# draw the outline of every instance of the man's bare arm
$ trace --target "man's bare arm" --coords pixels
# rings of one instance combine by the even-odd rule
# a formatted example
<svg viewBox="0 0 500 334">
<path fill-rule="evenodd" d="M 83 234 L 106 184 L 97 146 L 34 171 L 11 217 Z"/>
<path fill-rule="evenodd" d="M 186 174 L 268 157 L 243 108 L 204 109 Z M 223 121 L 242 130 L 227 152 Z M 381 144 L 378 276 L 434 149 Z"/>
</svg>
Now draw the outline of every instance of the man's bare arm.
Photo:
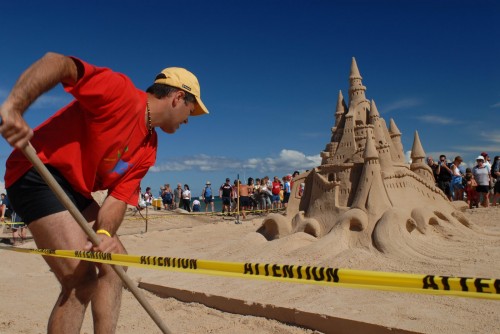
<svg viewBox="0 0 500 334">
<path fill-rule="evenodd" d="M 104 202 L 98 213 L 95 227 L 96 231 L 104 230 L 114 237 L 123 220 L 126 211 L 127 205 L 126 203 L 111 196 L 108 196 Z M 121 249 L 116 238 L 110 238 L 104 234 L 98 234 L 101 238 L 101 242 L 100 247 L 93 249 L 97 251 L 108 252 L 116 252 Z"/>
<path fill-rule="evenodd" d="M 18 148 L 24 148 L 33 135 L 33 131 L 23 119 L 23 114 L 34 101 L 40 96 L 60 83 L 73 84 L 78 80 L 78 70 L 74 61 L 69 57 L 55 53 L 50 52 L 34 63 L 20 76 L 9 95 L 0 108 L 0 116 L 2 122 L 0 126 L 0 133 L 7 141 L 12 146 Z"/>
</svg>

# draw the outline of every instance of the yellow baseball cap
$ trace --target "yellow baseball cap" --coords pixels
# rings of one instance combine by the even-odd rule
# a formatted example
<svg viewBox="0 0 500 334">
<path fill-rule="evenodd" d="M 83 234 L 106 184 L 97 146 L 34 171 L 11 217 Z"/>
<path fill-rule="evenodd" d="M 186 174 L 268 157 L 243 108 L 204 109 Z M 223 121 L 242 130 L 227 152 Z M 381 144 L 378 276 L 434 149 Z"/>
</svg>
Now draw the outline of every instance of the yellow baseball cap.
<svg viewBox="0 0 500 334">
<path fill-rule="evenodd" d="M 170 67 L 161 71 L 157 76 L 154 83 L 164 84 L 181 89 L 194 95 L 196 99 L 195 109 L 193 115 L 196 116 L 205 114 L 209 113 L 206 107 L 202 101 L 200 95 L 200 86 L 198 81 L 195 75 L 189 71 L 183 68 L 175 67 Z"/>
</svg>

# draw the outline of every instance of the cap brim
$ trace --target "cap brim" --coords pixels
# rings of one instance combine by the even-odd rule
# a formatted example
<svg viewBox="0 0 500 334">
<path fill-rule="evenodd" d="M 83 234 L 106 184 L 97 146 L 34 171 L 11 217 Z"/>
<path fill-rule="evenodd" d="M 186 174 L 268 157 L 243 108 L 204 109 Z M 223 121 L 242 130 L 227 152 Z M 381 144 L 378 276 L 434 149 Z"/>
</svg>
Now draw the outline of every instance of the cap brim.
<svg viewBox="0 0 500 334">
<path fill-rule="evenodd" d="M 195 109 L 192 115 L 193 116 L 197 116 L 206 114 L 210 114 L 208 110 L 202 101 L 201 98 L 195 96 L 197 102 L 195 106 Z"/>
</svg>

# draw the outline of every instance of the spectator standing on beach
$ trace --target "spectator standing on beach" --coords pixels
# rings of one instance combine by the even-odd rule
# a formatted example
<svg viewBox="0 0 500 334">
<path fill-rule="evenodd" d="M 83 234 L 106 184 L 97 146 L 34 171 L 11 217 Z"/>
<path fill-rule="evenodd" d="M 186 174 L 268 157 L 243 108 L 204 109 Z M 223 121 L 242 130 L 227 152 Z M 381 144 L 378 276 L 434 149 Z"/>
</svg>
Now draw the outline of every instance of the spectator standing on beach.
<svg viewBox="0 0 500 334">
<path fill-rule="evenodd" d="M 232 187 L 230 183 L 230 179 L 226 177 L 226 182 L 220 186 L 219 191 L 219 196 L 222 200 L 222 214 L 224 214 L 226 209 L 229 215 L 231 211 L 232 191 Z"/>
<path fill-rule="evenodd" d="M 259 202 L 260 208 L 263 212 L 267 212 L 268 208 L 269 210 L 271 205 L 270 199 L 271 193 L 270 189 L 268 189 L 267 185 L 267 181 L 265 177 L 260 180 L 260 185 L 258 189 L 260 204 Z"/>
<path fill-rule="evenodd" d="M 184 186 L 184 189 L 181 196 L 182 196 L 182 203 L 183 209 L 189 211 L 187 212 L 191 212 L 191 192 L 189 187 L 186 183 Z"/>
<path fill-rule="evenodd" d="M 471 168 L 466 168 L 465 176 L 464 177 L 466 181 L 466 185 L 465 189 L 468 205 L 471 210 L 474 206 L 479 207 L 479 201 L 478 194 L 476 190 L 477 186 L 477 183 L 472 173 L 472 172 Z"/>
<path fill-rule="evenodd" d="M 257 206 L 257 203 L 255 199 L 255 188 L 254 179 L 251 177 L 250 176 L 247 180 L 247 184 L 249 200 L 249 205 L 248 209 L 251 210 L 256 210 Z"/>
<path fill-rule="evenodd" d="M 291 177 L 290 184 L 290 188 L 293 189 L 293 184 L 295 177 L 299 175 L 300 174 L 299 171 L 294 171 Z"/>
<path fill-rule="evenodd" d="M 261 180 L 260 178 L 256 178 L 255 181 L 254 196 L 256 203 L 256 209 L 259 210 L 263 210 L 266 209 L 262 207 L 262 199 L 263 195 L 260 191 L 261 184 Z"/>
<path fill-rule="evenodd" d="M 477 183 L 476 191 L 479 193 L 481 205 L 485 207 L 489 207 L 489 198 L 490 176 L 490 171 L 488 167 L 484 165 L 485 160 L 483 156 L 479 155 L 476 159 L 477 165 L 471 170 Z"/>
<path fill-rule="evenodd" d="M 446 156 L 444 155 L 440 155 L 440 159 L 439 159 L 437 171 L 438 179 L 438 186 L 445 194 L 448 198 L 450 200 L 452 199 L 451 194 L 450 187 L 450 183 L 452 178 L 452 174 L 451 170 L 448 165 Z"/>
<path fill-rule="evenodd" d="M 182 186 L 179 182 L 177 185 L 177 188 L 173 190 L 174 196 L 174 209 L 179 208 L 181 207 L 182 195 Z"/>
<path fill-rule="evenodd" d="M 158 142 L 155 126 L 172 135 L 191 116 L 208 113 L 200 99 L 198 80 L 192 73 L 180 68 L 167 68 L 160 73 L 146 92 L 137 89 L 127 76 L 103 67 L 94 66 L 82 60 L 54 53 L 48 53 L 22 73 L 0 109 L 0 133 L 15 149 L 6 162 L 5 186 L 12 206 L 28 225 L 38 248 L 83 250 L 110 253 L 126 253 L 116 233 L 122 221 L 128 205 L 137 206 L 139 182 L 155 162 Z M 72 259 L 43 257 L 61 285 L 61 292 L 49 319 L 47 333 L 79 333 L 89 304 L 92 309 L 95 333 L 115 333 L 119 315 L 122 287 L 122 282 L 114 271 L 107 265 Z M 22 149 L 26 148 L 30 140 L 40 159 L 82 213 L 92 224 L 101 241 L 99 246 L 92 246 L 86 234 L 22 153 Z M 60 110 L 33 131 L 22 117 L 36 99 L 60 83 L 76 99 Z M 101 207 L 92 199 L 91 192 L 108 189 L 108 194 Z"/>
<path fill-rule="evenodd" d="M 173 208 L 173 192 L 170 186 L 170 184 L 165 184 L 164 187 L 163 191 L 161 195 L 163 205 L 165 210 L 172 210 Z"/>
<path fill-rule="evenodd" d="M 291 183 L 292 177 L 293 176 L 289 175 L 285 177 L 284 190 L 284 197 L 283 201 L 285 208 L 288 206 L 291 190 Z"/>
<path fill-rule="evenodd" d="M 460 156 L 456 156 L 452 164 L 451 165 L 452 176 L 452 180 L 450 184 L 450 187 L 452 187 L 453 199 L 455 201 L 459 200 L 463 200 L 464 187 L 463 182 L 463 176 L 461 172 L 460 171 L 459 167 L 463 160 Z"/>
<path fill-rule="evenodd" d="M 144 195 L 144 199 L 147 207 L 152 205 L 153 196 L 150 187 L 146 187 L 146 188 Z"/>
<path fill-rule="evenodd" d="M 239 183 L 238 195 L 239 197 L 239 206 L 243 219 L 247 218 L 246 217 L 246 214 L 249 209 L 250 205 L 249 189 L 248 185 L 247 185 L 243 183 Z"/>
<path fill-rule="evenodd" d="M 483 156 L 484 160 L 484 166 L 488 167 L 491 171 L 492 163 L 491 165 L 491 160 L 488 154 L 489 153 L 483 152 L 482 151 L 481 156 Z"/>
<path fill-rule="evenodd" d="M 282 187 L 281 183 L 278 177 L 279 176 L 274 176 L 274 178 L 272 184 L 272 210 L 281 208 L 280 194 Z"/>
<path fill-rule="evenodd" d="M 429 156 L 428 158 L 427 156 L 427 163 L 430 168 L 431 168 L 434 178 L 436 184 L 437 186 L 438 179 L 438 175 L 437 171 L 438 167 L 438 163 L 436 163 L 432 157 L 433 156 Z"/>
<path fill-rule="evenodd" d="M 232 188 L 231 199 L 232 197 L 231 204 L 231 211 L 234 212 L 238 211 L 238 188 L 239 180 L 234 180 Z"/>
<path fill-rule="evenodd" d="M 208 207 L 210 203 L 211 206 L 211 211 L 213 214 L 214 210 L 214 201 L 213 194 L 210 181 L 206 181 L 206 183 L 202 193 L 202 197 L 204 198 L 205 208 L 205 212 L 208 212 Z"/>
</svg>

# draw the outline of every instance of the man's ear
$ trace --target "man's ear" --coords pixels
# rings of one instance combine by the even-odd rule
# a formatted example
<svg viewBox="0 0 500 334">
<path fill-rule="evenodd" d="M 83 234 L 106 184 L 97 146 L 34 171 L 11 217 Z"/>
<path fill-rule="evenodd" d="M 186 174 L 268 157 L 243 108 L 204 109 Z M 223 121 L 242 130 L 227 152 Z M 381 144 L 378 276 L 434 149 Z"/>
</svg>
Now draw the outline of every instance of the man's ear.
<svg viewBox="0 0 500 334">
<path fill-rule="evenodd" d="M 173 96 L 172 103 L 174 107 L 179 103 L 182 103 L 182 99 L 183 100 L 185 95 L 184 91 L 180 90 L 179 90 L 175 92 L 174 91 Z"/>
</svg>

